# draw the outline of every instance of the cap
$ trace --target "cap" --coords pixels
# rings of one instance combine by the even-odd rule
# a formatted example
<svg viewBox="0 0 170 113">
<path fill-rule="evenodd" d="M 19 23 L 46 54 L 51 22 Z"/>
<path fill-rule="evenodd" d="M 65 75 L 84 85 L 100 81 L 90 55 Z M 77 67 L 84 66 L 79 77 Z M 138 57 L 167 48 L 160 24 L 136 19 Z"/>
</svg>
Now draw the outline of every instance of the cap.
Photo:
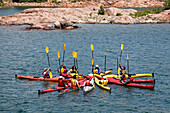
<svg viewBox="0 0 170 113">
<path fill-rule="evenodd" d="M 96 67 L 99 67 L 97 64 Z"/>
<path fill-rule="evenodd" d="M 63 67 L 66 67 L 64 64 Z"/>
</svg>

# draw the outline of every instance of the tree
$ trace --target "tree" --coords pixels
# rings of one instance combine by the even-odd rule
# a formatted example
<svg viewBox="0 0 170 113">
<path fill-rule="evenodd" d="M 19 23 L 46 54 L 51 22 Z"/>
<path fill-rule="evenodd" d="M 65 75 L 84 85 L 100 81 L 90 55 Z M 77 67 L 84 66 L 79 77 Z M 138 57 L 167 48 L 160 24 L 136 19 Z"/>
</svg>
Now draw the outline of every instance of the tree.
<svg viewBox="0 0 170 113">
<path fill-rule="evenodd" d="M 98 9 L 98 15 L 104 15 L 104 8 L 101 4 L 99 11 Z"/>
<path fill-rule="evenodd" d="M 164 5 L 164 10 L 169 10 L 170 8 L 170 0 L 165 0 Z"/>
</svg>

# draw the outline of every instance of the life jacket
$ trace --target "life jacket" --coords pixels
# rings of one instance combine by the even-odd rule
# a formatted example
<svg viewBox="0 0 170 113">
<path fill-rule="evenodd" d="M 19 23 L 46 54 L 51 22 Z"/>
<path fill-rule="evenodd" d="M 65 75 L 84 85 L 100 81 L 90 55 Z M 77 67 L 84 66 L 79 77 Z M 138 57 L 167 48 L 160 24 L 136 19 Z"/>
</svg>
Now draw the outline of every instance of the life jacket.
<svg viewBox="0 0 170 113">
<path fill-rule="evenodd" d="M 49 75 L 47 71 L 45 75 L 44 74 L 45 71 L 43 71 L 42 76 L 43 74 L 44 78 L 49 78 Z"/>
<path fill-rule="evenodd" d="M 60 86 L 64 86 L 63 81 L 62 79 L 59 79 L 58 84 Z"/>
<path fill-rule="evenodd" d="M 133 81 L 133 78 L 130 78 L 129 84 L 130 83 L 134 82 Z"/>
<path fill-rule="evenodd" d="M 107 85 L 107 80 L 103 80 L 102 84 L 105 85 Z"/>
<path fill-rule="evenodd" d="M 95 69 L 95 73 L 98 74 L 100 74 L 100 69 L 98 68 L 99 69 Z"/>
<path fill-rule="evenodd" d="M 67 68 L 65 68 L 63 73 L 67 73 Z"/>
<path fill-rule="evenodd" d="M 86 86 L 92 86 L 90 83 L 90 81 L 86 81 L 85 87 Z"/>
<path fill-rule="evenodd" d="M 72 79 L 71 81 L 71 85 L 74 86 L 76 86 L 76 79 Z"/>
</svg>

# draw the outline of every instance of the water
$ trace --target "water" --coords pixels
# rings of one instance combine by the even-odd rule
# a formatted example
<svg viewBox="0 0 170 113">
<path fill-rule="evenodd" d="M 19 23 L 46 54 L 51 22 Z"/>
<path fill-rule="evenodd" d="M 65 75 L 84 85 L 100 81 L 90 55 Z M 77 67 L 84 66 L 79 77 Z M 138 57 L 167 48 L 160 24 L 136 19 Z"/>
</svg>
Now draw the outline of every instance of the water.
<svg viewBox="0 0 170 113">
<path fill-rule="evenodd" d="M 25 26 L 14 26 L 10 27 L 6 26 L 0 26 L 0 43 L 1 47 L 0 52 L 0 108 L 0 112 L 80 112 L 166 112 L 166 113 L 170 112 L 170 84 L 169 86 L 170 78 L 169 76 L 170 72 L 170 31 L 170 24 L 147 24 L 125 25 L 96 24 L 92 25 L 84 24 L 78 24 L 83 28 L 69 31 L 54 30 L 52 31 L 24 31 Z M 57 85 L 54 83 L 35 81 L 19 80 L 15 79 L 15 74 L 21 75 L 40 76 L 44 68 L 48 66 L 47 58 L 44 47 L 49 46 L 49 52 L 51 67 L 53 75 L 57 76 L 58 61 L 57 54 L 58 50 L 62 56 L 64 42 L 66 44 L 65 63 L 68 69 L 75 63 L 72 57 L 72 50 L 76 51 L 78 54 L 79 73 L 87 74 L 91 72 L 91 55 L 90 44 L 94 44 L 94 56 L 95 64 L 98 64 L 103 71 L 104 69 L 104 59 L 105 47 L 107 50 L 107 69 L 112 68 L 115 74 L 116 66 L 116 53 L 120 51 L 120 46 L 123 42 L 124 46 L 122 60 L 122 65 L 126 65 L 126 54 L 129 53 L 130 73 L 150 73 L 154 72 L 156 81 L 155 88 L 154 90 L 135 88 L 127 88 L 122 86 L 111 84 L 109 85 L 113 91 L 110 93 L 97 87 L 86 95 L 84 95 L 82 90 L 58 96 L 58 92 L 47 93 L 39 96 L 37 91 L 40 89 L 42 90 Z M 18 12 L 14 9 L 9 9 L 8 13 L 13 12 Z M 2 14 L 1 9 L 0 14 Z"/>
</svg>

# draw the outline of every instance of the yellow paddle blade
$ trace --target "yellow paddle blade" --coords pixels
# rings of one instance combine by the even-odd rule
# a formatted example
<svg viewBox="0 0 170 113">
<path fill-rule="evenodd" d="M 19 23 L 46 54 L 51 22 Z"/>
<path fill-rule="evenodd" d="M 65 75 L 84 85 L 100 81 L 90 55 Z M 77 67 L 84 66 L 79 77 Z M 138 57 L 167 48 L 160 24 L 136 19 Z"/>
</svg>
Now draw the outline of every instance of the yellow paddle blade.
<svg viewBox="0 0 170 113">
<path fill-rule="evenodd" d="M 123 50 L 123 44 L 121 44 L 121 50 Z"/>
<path fill-rule="evenodd" d="M 62 74 L 64 72 L 64 68 L 62 66 L 61 71 Z"/>
<path fill-rule="evenodd" d="M 107 49 L 105 49 L 105 56 L 107 53 Z"/>
<path fill-rule="evenodd" d="M 77 52 L 75 52 L 75 57 L 77 60 Z"/>
<path fill-rule="evenodd" d="M 45 49 L 47 54 L 49 51 L 48 47 L 47 48 L 47 45 Z"/>
<path fill-rule="evenodd" d="M 75 58 L 75 51 L 72 52 L 73 58 Z"/>
<path fill-rule="evenodd" d="M 120 73 L 120 69 L 118 67 L 118 74 L 117 72 L 118 76 Z"/>
<path fill-rule="evenodd" d="M 91 60 L 92 65 L 94 65 L 94 61 L 92 57 Z"/>
<path fill-rule="evenodd" d="M 91 45 L 91 51 L 93 51 L 93 48 L 94 50 L 92 43 Z"/>
<path fill-rule="evenodd" d="M 58 53 L 58 58 L 60 58 L 60 52 L 58 50 L 58 52 L 57 55 Z"/>
<path fill-rule="evenodd" d="M 66 48 L 66 44 L 64 44 L 64 51 Z"/>
<path fill-rule="evenodd" d="M 117 53 L 117 60 L 118 58 L 118 51 Z"/>
<path fill-rule="evenodd" d="M 50 78 L 52 78 L 53 77 L 51 72 L 51 70 L 49 74 Z"/>
<path fill-rule="evenodd" d="M 128 53 L 127 54 L 127 60 L 129 60 Z"/>
</svg>

